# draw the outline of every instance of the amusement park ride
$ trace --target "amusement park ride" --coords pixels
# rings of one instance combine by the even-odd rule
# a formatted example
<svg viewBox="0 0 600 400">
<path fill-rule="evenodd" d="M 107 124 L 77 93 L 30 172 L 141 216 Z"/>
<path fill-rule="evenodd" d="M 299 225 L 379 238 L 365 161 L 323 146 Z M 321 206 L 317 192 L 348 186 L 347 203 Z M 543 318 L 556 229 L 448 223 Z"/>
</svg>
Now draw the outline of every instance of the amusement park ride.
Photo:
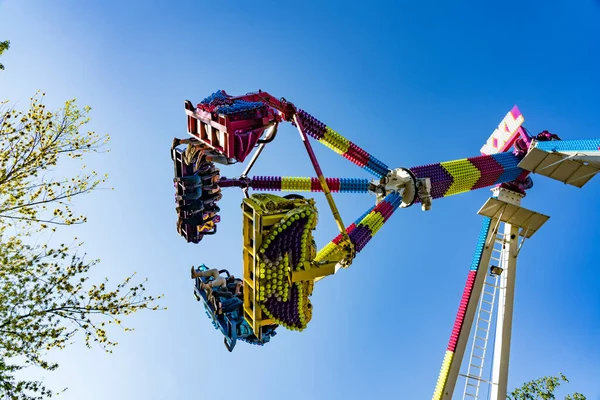
<svg viewBox="0 0 600 400">
<path fill-rule="evenodd" d="M 225 270 L 210 270 L 204 265 L 192 270 L 196 298 L 201 301 L 214 326 L 223 333 L 226 347 L 232 351 L 238 340 L 259 345 L 269 342 L 279 326 L 294 330 L 304 330 L 312 316 L 312 305 L 309 299 L 317 281 L 351 265 L 354 259 L 395 211 L 419 203 L 424 211 L 429 210 L 434 199 L 492 186 L 492 195 L 479 210 L 483 222 L 433 399 L 452 399 L 459 376 L 464 379 L 462 398 L 506 399 L 515 282 L 516 260 L 524 241 L 536 233 L 549 217 L 520 206 L 521 200 L 533 184 L 529 174 L 533 172 L 578 187 L 584 186 L 600 169 L 600 139 L 582 140 L 564 140 L 546 131 L 532 137 L 523 126 L 524 119 L 516 105 L 505 117 L 482 148 L 480 156 L 408 168 L 391 168 L 306 112 L 288 102 L 261 91 L 236 97 L 219 90 L 194 107 L 190 101 L 185 102 L 189 139 L 174 139 L 172 154 L 174 164 L 179 233 L 189 242 L 196 243 L 217 232 L 221 188 L 240 187 L 246 195 L 241 205 L 243 222 L 243 279 L 236 279 Z M 288 122 L 296 127 L 315 171 L 316 177 L 247 176 L 264 148 L 276 138 L 278 124 Z M 264 193 L 248 195 L 249 189 L 265 191 L 323 192 L 341 233 L 318 252 L 311 232 L 316 228 L 318 216 L 314 200 L 295 194 L 282 197 Z M 373 180 L 358 178 L 325 178 L 310 144 L 309 136 L 375 176 Z M 332 192 L 374 194 L 375 204 L 346 228 L 337 209 Z M 225 165 L 243 162 L 255 150 L 242 175 L 236 178 L 223 178 L 214 163 Z M 468 360 L 462 363 L 468 347 Z"/>
</svg>

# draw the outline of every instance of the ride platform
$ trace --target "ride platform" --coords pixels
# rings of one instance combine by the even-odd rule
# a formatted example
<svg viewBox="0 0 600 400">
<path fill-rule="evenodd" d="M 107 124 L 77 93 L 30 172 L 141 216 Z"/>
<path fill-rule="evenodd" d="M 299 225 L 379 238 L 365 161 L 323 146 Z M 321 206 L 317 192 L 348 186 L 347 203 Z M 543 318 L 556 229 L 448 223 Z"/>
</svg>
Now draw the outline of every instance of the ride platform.
<svg viewBox="0 0 600 400">
<path fill-rule="evenodd" d="M 229 158 L 233 158 L 242 163 L 252 150 L 266 129 L 270 127 L 275 118 L 274 110 L 261 103 L 232 98 L 222 91 L 218 91 L 204 100 L 195 108 L 190 101 L 185 100 L 185 111 L 187 115 L 188 134 L 198 139 L 220 153 L 225 155 Z"/>
<path fill-rule="evenodd" d="M 494 197 L 488 199 L 478 212 L 479 215 L 485 216 L 493 219 L 497 219 L 503 222 L 521 228 L 518 235 L 528 239 L 540 229 L 549 218 L 549 216 L 524 208 L 519 205 L 510 203 Z"/>
<path fill-rule="evenodd" d="M 598 149 L 598 139 L 592 140 L 581 140 L 559 141 L 536 142 L 532 143 L 529 151 L 517 166 L 520 168 L 557 180 L 566 184 L 581 188 L 595 176 L 600 170 L 600 152 Z"/>
<path fill-rule="evenodd" d="M 195 279 L 194 294 L 197 300 L 203 303 L 207 316 L 211 319 L 213 326 L 224 335 L 224 344 L 230 353 L 235 346 L 238 339 L 251 344 L 262 345 L 270 341 L 270 338 L 276 335 L 276 326 L 266 327 L 263 328 L 261 338 L 257 338 L 249 325 L 244 319 L 241 308 L 226 312 L 219 313 L 216 306 L 217 302 L 225 300 L 214 294 L 211 300 L 202 288 L 202 283 L 208 283 L 210 278 L 199 277 Z M 205 265 L 201 265 L 199 270 L 209 270 Z M 229 278 L 228 270 L 221 270 L 220 273 L 226 273 Z"/>
<path fill-rule="evenodd" d="M 254 194 L 242 202 L 243 222 L 243 288 L 244 298 L 243 315 L 259 340 L 264 336 L 264 328 L 277 324 L 293 330 L 303 330 L 312 317 L 312 306 L 308 298 L 312 293 L 314 285 L 314 277 L 308 277 L 304 280 L 293 279 L 294 271 L 300 273 L 310 269 L 310 263 L 315 257 L 316 249 L 311 230 L 316 228 L 317 214 L 314 200 L 293 195 L 286 198 L 268 194 Z"/>
<path fill-rule="evenodd" d="M 185 207 L 189 206 L 194 202 L 202 202 L 203 212 L 203 220 L 201 224 L 183 223 L 180 222 L 194 216 L 190 208 L 178 210 L 178 231 L 182 237 L 184 237 L 188 243 L 199 243 L 202 238 L 206 235 L 214 235 L 217 231 L 217 223 L 220 222 L 220 216 L 216 215 L 217 210 L 216 203 L 220 198 L 220 192 L 212 194 L 204 190 L 202 196 L 197 200 L 183 200 L 177 201 L 177 205 Z M 174 147 L 171 152 L 171 157 L 174 163 L 174 175 L 176 179 L 191 176 L 197 173 L 193 165 L 186 164 L 184 160 L 184 151 Z M 211 173 L 204 176 L 210 178 L 214 176 L 213 180 L 218 179 L 220 171 L 216 168 L 212 162 L 204 162 L 202 167 Z M 176 197 L 185 195 L 185 186 L 183 182 L 174 182 L 175 192 Z M 201 177 L 203 172 L 200 172 Z"/>
</svg>

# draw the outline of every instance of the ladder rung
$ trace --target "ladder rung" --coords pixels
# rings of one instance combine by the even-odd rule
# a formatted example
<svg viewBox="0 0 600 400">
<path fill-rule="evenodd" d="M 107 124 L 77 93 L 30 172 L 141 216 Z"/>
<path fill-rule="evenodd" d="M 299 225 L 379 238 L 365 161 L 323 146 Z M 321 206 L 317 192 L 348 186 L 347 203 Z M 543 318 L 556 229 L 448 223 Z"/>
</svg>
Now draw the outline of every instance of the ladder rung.
<svg viewBox="0 0 600 400">
<path fill-rule="evenodd" d="M 479 378 L 481 377 L 476 377 L 472 375 L 459 374 L 459 376 L 466 377 L 464 378 L 476 380 L 480 382 L 488 384 L 492 384 L 497 385 L 487 380 L 483 379 Z"/>
<path fill-rule="evenodd" d="M 479 369 L 483 369 L 482 366 L 478 366 L 473 364 L 470 364 L 471 367 L 474 367 Z"/>
<path fill-rule="evenodd" d="M 491 321 L 492 320 L 488 320 L 481 318 L 479 318 L 479 321 L 482 321 L 489 324 Z"/>
<path fill-rule="evenodd" d="M 475 345 L 474 344 L 474 348 L 480 349 L 485 351 L 486 349 L 486 347 L 482 347 Z"/>
<path fill-rule="evenodd" d="M 498 285 L 493 284 L 485 282 L 484 285 L 497 289 L 501 287 Z"/>
<path fill-rule="evenodd" d="M 468 379 L 471 379 L 479 381 L 486 383 L 490 383 L 488 381 L 484 380 L 477 376 L 466 374 L 459 373 L 458 375 L 464 377 Z"/>
</svg>

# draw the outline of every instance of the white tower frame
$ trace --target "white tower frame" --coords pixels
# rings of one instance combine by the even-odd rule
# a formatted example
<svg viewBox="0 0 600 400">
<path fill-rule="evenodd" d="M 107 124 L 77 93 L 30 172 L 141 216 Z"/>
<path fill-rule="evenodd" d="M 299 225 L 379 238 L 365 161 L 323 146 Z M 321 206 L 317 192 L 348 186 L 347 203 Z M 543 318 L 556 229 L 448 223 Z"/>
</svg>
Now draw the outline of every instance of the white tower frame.
<svg viewBox="0 0 600 400">
<path fill-rule="evenodd" d="M 451 358 L 449 362 L 444 364 L 433 399 L 452 400 L 459 376 L 465 377 L 465 386 L 461 398 L 470 400 L 477 399 L 505 400 L 507 392 L 508 371 L 515 289 L 517 256 L 525 239 L 530 238 L 550 217 L 521 207 L 522 194 L 498 187 L 493 189 L 493 195 L 477 213 L 491 219 L 474 281 L 454 351 L 448 358 L 448 351 L 445 359 Z M 460 374 L 463 359 L 472 334 L 466 373 Z M 495 267 L 501 268 L 499 276 L 490 274 L 490 266 L 495 262 L 499 263 Z M 485 379 L 482 375 L 484 368 L 491 371 L 491 379 Z M 494 338 L 493 355 L 488 346 L 491 334 Z M 483 385 L 489 389 L 484 398 L 480 392 Z M 491 323 L 495 313 L 495 324 Z M 491 307 L 482 309 L 487 304 Z M 499 256 L 493 257 L 496 252 Z"/>
<path fill-rule="evenodd" d="M 510 240 L 503 254 L 503 273 L 500 275 L 498 304 L 496 312 L 496 332 L 492 365 L 491 399 L 506 399 L 510 352 L 513 313 L 514 307 L 514 300 L 516 277 L 516 263 L 519 247 Z M 518 227 L 506 223 L 504 229 L 505 236 L 512 238 L 518 238 Z"/>
</svg>

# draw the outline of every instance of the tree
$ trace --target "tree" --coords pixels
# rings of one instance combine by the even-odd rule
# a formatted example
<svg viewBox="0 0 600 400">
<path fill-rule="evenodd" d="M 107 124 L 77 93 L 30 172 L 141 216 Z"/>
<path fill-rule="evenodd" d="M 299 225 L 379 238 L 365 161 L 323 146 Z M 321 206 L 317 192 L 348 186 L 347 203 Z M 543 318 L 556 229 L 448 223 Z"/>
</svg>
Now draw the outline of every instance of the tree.
<svg viewBox="0 0 600 400">
<path fill-rule="evenodd" d="M 0 42 L 0 55 L 2 55 L 4 51 L 9 49 L 10 45 L 10 41 L 4 41 Z M 4 66 L 1 62 L 0 65 L 0 70 L 4 70 Z"/>
<path fill-rule="evenodd" d="M 507 396 L 507 399 L 512 400 L 534 400 L 541 399 L 545 400 L 550 399 L 556 399 L 554 392 L 563 382 L 568 382 L 568 379 L 561 372 L 557 377 L 546 376 L 526 383 L 521 387 L 516 389 Z M 565 396 L 565 400 L 586 400 L 586 397 L 579 393 L 573 393 L 575 394 Z"/>
<path fill-rule="evenodd" d="M 47 111 L 43 102 L 44 93 L 32 97 L 29 109 L 25 112 L 7 107 L 7 102 L 0 103 L 0 226 L 0 249 L 0 392 L 6 398 L 22 400 L 49 398 L 54 394 L 39 381 L 20 380 L 18 372 L 24 368 L 34 366 L 50 371 L 55 370 L 59 365 L 48 360 L 48 350 L 68 347 L 79 333 L 88 347 L 97 344 L 108 352 L 117 344 L 108 338 L 109 326 L 117 326 L 127 331 L 132 330 L 121 325 L 121 318 L 140 310 L 158 310 L 157 297 L 145 295 L 144 283 L 132 283 L 133 274 L 111 288 L 107 280 L 95 283 L 89 282 L 88 272 L 99 260 L 89 260 L 80 251 L 82 243 L 75 238 L 72 243 L 35 245 L 31 243 L 45 233 L 70 225 L 84 223 L 86 219 L 72 210 L 72 202 L 75 197 L 92 192 L 106 180 L 106 176 L 100 177 L 94 172 L 86 172 L 85 165 L 79 174 L 59 179 L 53 168 L 64 165 L 69 172 L 75 170 L 70 163 L 77 163 L 86 153 L 100 152 L 109 138 L 92 132 L 82 133 L 83 126 L 89 122 L 89 107 L 79 108 L 74 100 L 68 100 L 60 111 Z"/>
</svg>

